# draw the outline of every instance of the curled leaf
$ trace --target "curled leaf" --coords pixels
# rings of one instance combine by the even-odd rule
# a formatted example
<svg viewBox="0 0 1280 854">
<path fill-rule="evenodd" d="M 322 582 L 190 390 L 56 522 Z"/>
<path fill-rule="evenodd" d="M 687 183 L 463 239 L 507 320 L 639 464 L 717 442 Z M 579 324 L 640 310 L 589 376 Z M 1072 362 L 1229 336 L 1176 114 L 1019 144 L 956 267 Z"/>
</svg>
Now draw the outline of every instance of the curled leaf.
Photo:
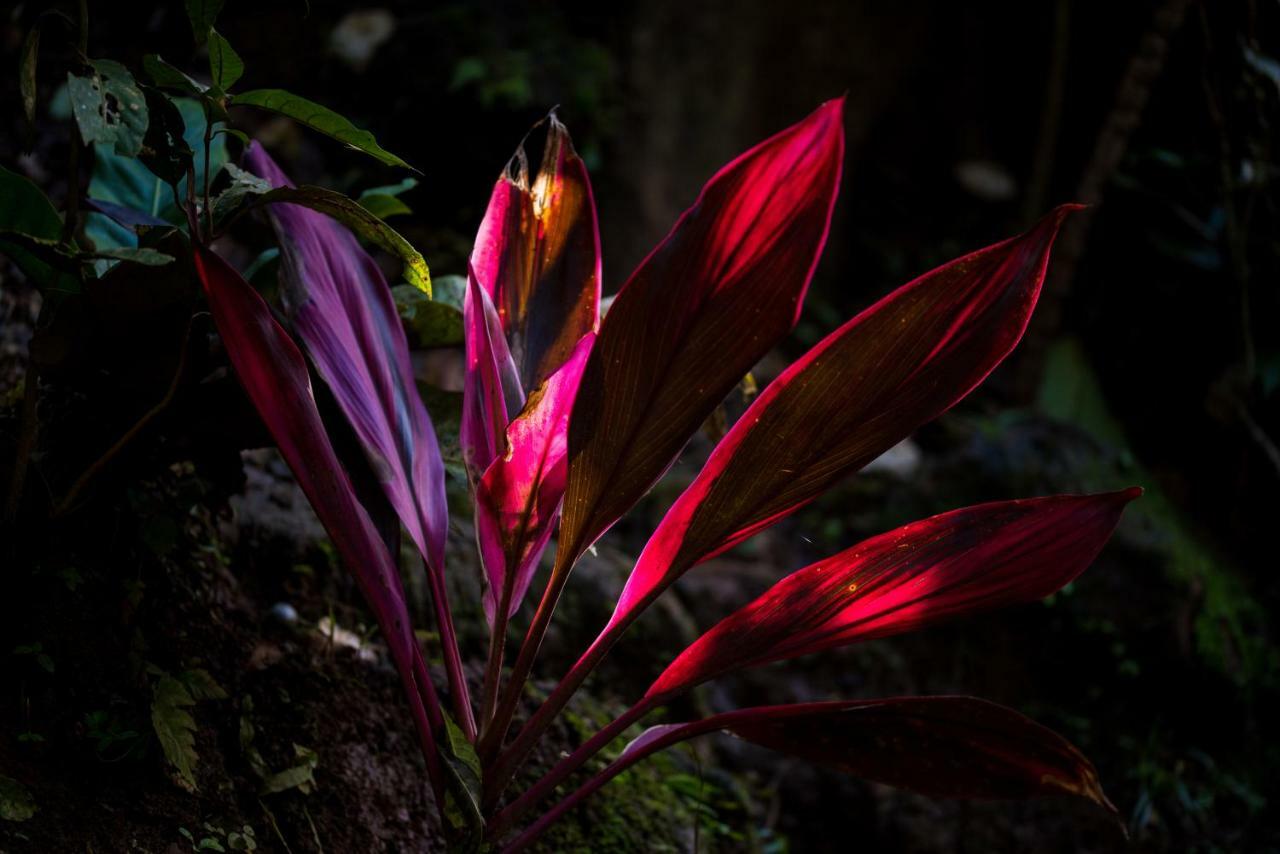
<svg viewBox="0 0 1280 854">
<path fill-rule="evenodd" d="M 595 207 L 586 167 L 574 150 L 566 129 L 553 114 L 547 117 L 547 138 L 539 172 L 531 183 L 524 148 L 520 148 L 494 187 L 486 214 L 478 233 L 472 259 L 475 275 L 498 310 L 523 387 L 534 389 L 565 363 L 581 338 L 598 327 L 601 274 L 600 245 Z"/>
</svg>

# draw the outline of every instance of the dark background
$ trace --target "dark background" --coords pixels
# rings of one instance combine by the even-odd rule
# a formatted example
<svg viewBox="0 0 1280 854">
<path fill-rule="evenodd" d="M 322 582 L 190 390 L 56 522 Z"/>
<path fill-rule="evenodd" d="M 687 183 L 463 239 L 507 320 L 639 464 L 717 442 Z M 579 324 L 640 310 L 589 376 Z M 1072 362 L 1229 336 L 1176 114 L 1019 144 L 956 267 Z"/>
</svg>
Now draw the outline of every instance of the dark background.
<svg viewBox="0 0 1280 854">
<path fill-rule="evenodd" d="M 1057 491 L 1144 486 L 1147 490 L 1096 567 L 1052 603 L 747 676 L 697 698 L 703 706 L 914 691 L 979 693 L 1022 709 L 1074 739 L 1097 764 L 1136 847 L 1145 850 L 1276 850 L 1274 776 L 1277 655 L 1267 623 L 1278 596 L 1275 551 L 1264 538 L 1280 512 L 1280 263 L 1275 122 L 1280 114 L 1280 8 L 1271 2 L 860 2 L 376 3 L 353 13 L 351 4 L 229 0 L 218 25 L 248 64 L 240 88 L 283 87 L 335 108 L 423 171 L 420 185 L 403 198 L 415 211 L 396 226 L 425 253 L 434 275 L 461 273 L 493 181 L 529 127 L 556 104 L 591 172 L 601 223 L 606 293 L 615 290 L 720 164 L 831 98 L 847 92 L 847 158 L 834 226 L 797 331 L 756 373 L 762 381 L 862 306 L 937 264 L 1020 231 L 1059 202 L 1092 204 L 1062 235 L 1040 307 L 1022 346 L 977 394 L 914 438 L 898 465 L 863 474 L 778 529 L 691 575 L 675 594 L 679 615 L 646 621 L 591 689 L 604 701 L 631 701 L 665 660 L 651 651 L 679 645 L 680 620 L 703 627 L 784 572 L 901 522 L 968 503 Z M 729 746 L 715 748 L 722 800 L 679 788 L 703 849 L 735 850 L 790 841 L 791 850 L 1110 850 L 1121 844 L 1104 819 L 1070 805 L 954 806 L 896 795 Z M 91 4 L 90 52 L 139 68 L 142 54 L 156 52 L 192 71 L 201 68 L 180 3 Z M 285 122 L 248 124 L 298 180 L 354 191 L 403 176 Z M 32 155 L 23 155 L 15 74 L 3 76 L 0 157 L 62 200 L 67 126 L 43 118 Z M 608 612 L 609 570 L 586 568 L 565 608 L 567 627 L 551 639 L 544 676 L 555 676 Z M 7 383 L 20 373 L 34 310 L 30 291 L 8 265 L 0 274 Z M 698 442 L 653 499 L 607 539 L 603 554 L 635 554 L 679 482 L 692 476 L 706 442 Z M 0 732 L 0 772 L 10 760 L 33 790 L 76 763 L 51 747 L 35 755 Z M 0 67 L 15 69 L 22 35 L 41 5 L 26 3 L 2 13 Z M 272 585 L 243 579 L 255 560 L 240 547 L 231 573 L 247 586 L 236 607 L 267 607 Z M 46 35 L 42 103 L 61 76 L 67 48 Z M 364 60 L 349 57 L 359 31 L 388 20 L 391 32 Z M 92 795 L 49 784 L 47 815 Z M 150 814 L 194 817 L 207 809 L 163 801 Z M 141 473 L 173 451 L 139 455 Z"/>
</svg>

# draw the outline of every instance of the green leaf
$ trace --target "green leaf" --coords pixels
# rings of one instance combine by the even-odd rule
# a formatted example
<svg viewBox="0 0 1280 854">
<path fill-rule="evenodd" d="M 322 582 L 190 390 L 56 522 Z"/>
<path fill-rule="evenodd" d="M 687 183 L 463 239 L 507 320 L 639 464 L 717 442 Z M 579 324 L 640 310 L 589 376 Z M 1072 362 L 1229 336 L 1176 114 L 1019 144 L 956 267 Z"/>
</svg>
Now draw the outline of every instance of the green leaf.
<svg viewBox="0 0 1280 854">
<path fill-rule="evenodd" d="M 244 71 L 244 63 L 225 38 L 214 29 L 210 29 L 208 36 L 209 64 L 212 81 L 215 87 L 224 92 L 240 79 Z"/>
<path fill-rule="evenodd" d="M 34 816 L 38 809 L 28 790 L 21 783 L 7 776 L 0 775 L 0 818 L 7 821 L 18 822 L 26 821 Z"/>
<path fill-rule="evenodd" d="M 42 191 L 28 179 L 0 165 L 0 231 L 27 235 L 33 239 L 56 242 L 61 233 L 63 222 L 57 211 Z M 30 280 L 39 287 L 54 287 L 60 277 L 47 262 L 11 241 L 0 240 L 0 252 L 8 255 Z M 61 282 L 57 287 L 74 290 L 73 282 Z"/>
<path fill-rule="evenodd" d="M 178 90 L 190 95 L 202 95 L 209 89 L 191 77 L 156 54 L 146 54 L 142 61 L 144 70 L 157 86 Z"/>
<path fill-rule="evenodd" d="M 224 4 L 224 0 L 185 0 L 186 11 L 190 20 L 195 40 L 198 45 L 204 44 Z"/>
<path fill-rule="evenodd" d="M 195 722 L 188 710 L 196 702 L 184 684 L 166 673 L 155 683 L 151 708 L 152 725 L 161 745 L 163 753 L 175 772 L 174 781 L 191 793 L 197 790 L 194 771 L 199 759 L 195 749 Z"/>
<path fill-rule="evenodd" d="M 407 162 L 380 147 L 371 133 L 358 128 L 345 118 L 330 109 L 309 100 L 280 89 L 259 89 L 231 96 L 230 103 L 234 106 L 250 106 L 284 115 L 390 165 L 413 169 Z"/>
<path fill-rule="evenodd" d="M 36 22 L 28 33 L 23 44 L 20 63 L 20 90 L 25 118 L 30 132 L 34 131 L 37 84 L 36 76 L 40 34 L 40 23 Z"/>
<path fill-rule="evenodd" d="M 32 259 L 36 265 L 44 265 L 44 269 L 75 275 L 79 268 L 76 256 L 58 239 L 39 238 L 21 232 L 0 230 L 0 246 L 10 251 L 16 262 L 19 257 Z"/>
<path fill-rule="evenodd" d="M 407 177 L 395 184 L 386 185 L 369 188 L 362 192 L 360 199 L 370 195 L 386 195 L 396 197 L 406 192 L 415 188 L 419 183 L 418 179 L 411 177 Z"/>
<path fill-rule="evenodd" d="M 412 210 L 404 203 L 392 195 L 363 193 L 358 199 L 358 203 L 375 216 L 384 220 L 392 216 L 412 214 Z"/>
<path fill-rule="evenodd" d="M 148 123 L 148 111 L 145 97 L 129 72 L 119 63 L 109 60 L 96 60 L 89 63 L 94 72 L 87 76 L 68 75 L 68 92 L 76 121 L 85 144 L 96 143 L 113 146 L 117 154 L 135 158 L 141 149 Z"/>
<path fill-rule="evenodd" d="M 236 210 L 249 196 L 267 194 L 272 188 L 269 182 L 228 162 L 224 167 L 231 176 L 232 183 L 214 199 L 212 203 L 215 222 L 222 222 Z"/>
<path fill-rule="evenodd" d="M 483 830 L 483 820 L 480 805 L 482 767 L 474 747 L 448 713 L 444 717 L 446 726 L 445 739 L 441 745 L 443 757 L 450 777 L 443 816 L 458 829 L 464 831 L 467 839 L 477 839 Z M 466 850 L 465 844 L 460 850 Z"/>
<path fill-rule="evenodd" d="M 296 787 L 305 794 L 309 794 L 315 782 L 313 773 L 318 764 L 318 755 L 315 751 L 294 743 L 295 755 L 301 760 L 298 764 L 287 769 L 273 774 L 265 778 L 259 790 L 262 795 L 278 793 Z"/>
<path fill-rule="evenodd" d="M 319 187 L 305 185 L 297 187 L 279 187 L 260 197 L 261 203 L 277 203 L 282 202 L 302 205 L 332 217 L 353 230 L 356 234 L 398 256 L 404 263 L 405 279 L 427 295 L 431 294 L 430 274 L 424 258 L 407 240 L 383 221 L 355 201 L 340 193 Z"/>
<path fill-rule="evenodd" d="M 455 275 L 445 275 L 433 279 L 433 292 L 432 297 L 436 302 L 440 302 L 462 311 L 467 282 L 465 276 Z"/>
<path fill-rule="evenodd" d="M 93 176 L 89 186 L 89 195 L 93 198 L 113 203 L 162 218 L 180 228 L 185 228 L 185 217 L 173 201 L 173 194 L 166 182 L 138 159 L 122 157 L 104 147 L 96 147 Z M 193 158 L 197 187 L 202 187 L 204 178 L 203 138 L 206 122 L 204 111 L 199 101 L 189 98 L 179 98 L 172 101 L 180 114 L 183 125 L 182 137 L 188 149 L 201 151 L 201 156 Z M 138 245 L 134 233 L 103 215 L 94 213 L 86 218 L 86 233 L 98 249 Z M 214 176 L 224 167 L 228 157 L 224 137 L 215 137 L 210 149 L 209 172 Z M 178 188 L 180 197 L 185 193 L 186 177 L 179 181 Z"/>
<path fill-rule="evenodd" d="M 150 121 L 144 141 L 143 151 L 138 158 L 144 166 L 167 184 L 178 185 L 193 164 L 193 150 L 185 138 L 186 127 L 182 114 L 177 105 L 167 96 L 149 87 L 145 92 L 150 114 Z"/>
<path fill-rule="evenodd" d="M 463 316 L 459 309 L 445 302 L 433 300 L 416 287 L 403 284 L 392 287 L 392 292 L 398 312 L 407 329 L 411 346 L 415 349 L 458 345 L 463 342 Z"/>
<path fill-rule="evenodd" d="M 175 260 L 174 256 L 150 248 L 128 247 L 118 247 L 114 248 L 108 248 L 82 254 L 80 257 L 92 259 L 104 259 L 126 261 L 147 266 L 161 266 L 171 263 Z"/>
</svg>

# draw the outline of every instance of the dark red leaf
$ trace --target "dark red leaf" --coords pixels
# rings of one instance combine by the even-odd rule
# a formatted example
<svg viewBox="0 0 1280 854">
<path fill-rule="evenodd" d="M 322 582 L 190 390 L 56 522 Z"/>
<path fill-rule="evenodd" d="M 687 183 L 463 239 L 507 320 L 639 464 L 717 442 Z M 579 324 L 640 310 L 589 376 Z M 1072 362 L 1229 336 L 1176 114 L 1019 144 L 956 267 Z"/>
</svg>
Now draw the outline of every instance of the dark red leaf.
<svg viewBox="0 0 1280 854">
<path fill-rule="evenodd" d="M 831 334 L 769 384 L 719 444 L 691 486 L 677 500 L 650 539 L 621 596 L 612 623 L 626 621 L 689 567 L 721 552 L 807 504 L 842 477 L 856 471 L 964 397 L 998 365 L 1020 339 L 1040 291 L 1054 236 L 1072 205 L 1055 210 L 1026 234 L 978 251 L 936 269 L 893 292 Z"/>
<path fill-rule="evenodd" d="M 729 616 L 688 647 L 651 686 L 646 697 L 668 696 L 726 672 L 884 636 L 913 631 L 948 619 L 1043 598 L 1070 582 L 1092 562 L 1115 528 L 1124 506 L 1142 491 L 1135 489 L 1088 496 L 1060 496 L 984 504 L 943 514 L 893 530 L 787 576 L 753 602 Z"/>
<path fill-rule="evenodd" d="M 548 811 L 500 850 L 505 854 L 520 852 L 563 815 L 631 766 L 655 753 L 699 735 L 722 731 L 759 745 L 881 783 L 935 797 L 974 799 L 1018 799 L 1066 795 L 1084 798 L 1116 815 L 1116 810 L 1104 794 L 1096 770 L 1086 757 L 1064 738 L 1015 711 L 981 699 L 959 696 L 937 696 L 825 702 L 753 708 L 724 713 L 693 722 L 652 727 L 633 740 L 617 759 Z"/>
<path fill-rule="evenodd" d="M 585 165 L 575 152 L 567 131 L 554 114 L 547 117 L 548 133 L 540 170 L 531 185 L 523 145 L 494 187 L 489 206 L 478 233 L 472 259 L 475 274 L 498 311 L 523 388 L 534 389 L 565 363 L 581 338 L 598 327 L 601 267 L 599 237 L 595 206 Z"/>
<path fill-rule="evenodd" d="M 304 357 L 258 294 L 230 265 L 206 248 L 197 245 L 194 257 L 197 274 L 206 292 L 213 319 L 239 379 L 351 573 L 355 577 L 375 617 L 403 683 L 422 738 L 427 761 L 439 786 L 439 771 L 431 728 L 426 723 L 422 692 L 433 692 L 431 685 L 417 683 L 417 675 L 425 672 L 420 660 L 397 569 L 367 513 L 355 497 L 353 487 L 330 442 L 316 406 Z"/>
<path fill-rule="evenodd" d="M 569 474 L 557 564 L 566 568 L 650 488 L 677 456 L 691 435 L 751 367 L 793 326 L 827 234 L 840 176 L 843 147 L 842 99 L 827 103 L 806 119 L 753 148 L 721 169 L 704 187 L 698 199 L 622 287 L 606 317 L 584 374 L 570 425 Z"/>
</svg>

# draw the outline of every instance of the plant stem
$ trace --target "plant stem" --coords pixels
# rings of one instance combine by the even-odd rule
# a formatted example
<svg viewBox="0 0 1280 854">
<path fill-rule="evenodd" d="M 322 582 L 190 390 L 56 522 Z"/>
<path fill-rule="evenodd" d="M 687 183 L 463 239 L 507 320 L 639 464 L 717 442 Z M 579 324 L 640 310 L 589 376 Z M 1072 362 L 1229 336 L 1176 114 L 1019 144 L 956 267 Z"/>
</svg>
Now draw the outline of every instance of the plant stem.
<svg viewBox="0 0 1280 854">
<path fill-rule="evenodd" d="M 210 154 L 212 135 L 212 115 L 206 106 L 205 111 L 206 124 L 204 136 L 204 164 L 203 173 L 204 181 L 203 194 L 206 219 L 206 231 L 211 241 L 213 232 L 213 215 L 210 200 L 210 188 L 211 182 L 210 167 Z"/>
<path fill-rule="evenodd" d="M 484 801 L 486 808 L 492 807 L 536 743 L 595 667 L 605 656 L 630 625 L 662 590 L 658 590 L 626 617 L 606 627 L 557 685 L 553 691 L 519 732 L 510 746 L 498 755 L 491 768 L 486 766 Z"/>
<path fill-rule="evenodd" d="M 443 657 L 449 684 L 452 703 L 459 725 L 469 741 L 474 742 L 477 735 L 469 688 L 462 665 L 455 629 L 442 573 L 427 565 L 426 571 L 439 631 Z"/>
<path fill-rule="evenodd" d="M 646 743 L 629 750 L 541 816 L 506 846 L 501 848 L 501 854 L 515 854 L 529 845 L 559 818 L 621 773 L 640 761 L 672 745 L 699 735 L 721 729 L 735 713 L 731 712 L 703 720 L 672 726 L 668 731 Z"/>
<path fill-rule="evenodd" d="M 175 397 L 185 371 L 188 353 L 192 322 L 190 318 L 181 342 L 177 365 L 170 383 L 163 397 L 150 409 L 101 456 L 80 475 L 53 511 L 53 516 L 58 517 L 69 511 L 85 486 L 98 474 L 135 438 L 158 416 L 165 410 Z"/>
<path fill-rule="evenodd" d="M 494 717 L 479 746 L 479 755 L 486 768 L 497 756 L 508 731 L 525 684 L 529 677 L 543 638 L 548 627 L 560 594 L 569 573 L 567 567 L 562 571 L 561 545 L 558 549 L 555 567 L 522 643 L 512 673 L 503 690 Z"/>
<path fill-rule="evenodd" d="M 500 838 L 522 815 L 553 792 L 559 784 L 629 727 L 658 705 L 661 698 L 645 697 L 558 763 L 534 785 L 489 821 L 486 832 L 490 839 Z"/>
<path fill-rule="evenodd" d="M 503 596 L 494 615 L 494 624 L 491 628 L 488 656 L 486 664 L 483 687 L 480 723 L 482 740 L 492 723 L 496 710 L 498 692 L 505 649 L 505 643 L 508 626 L 509 596 L 504 583 Z"/>
</svg>

